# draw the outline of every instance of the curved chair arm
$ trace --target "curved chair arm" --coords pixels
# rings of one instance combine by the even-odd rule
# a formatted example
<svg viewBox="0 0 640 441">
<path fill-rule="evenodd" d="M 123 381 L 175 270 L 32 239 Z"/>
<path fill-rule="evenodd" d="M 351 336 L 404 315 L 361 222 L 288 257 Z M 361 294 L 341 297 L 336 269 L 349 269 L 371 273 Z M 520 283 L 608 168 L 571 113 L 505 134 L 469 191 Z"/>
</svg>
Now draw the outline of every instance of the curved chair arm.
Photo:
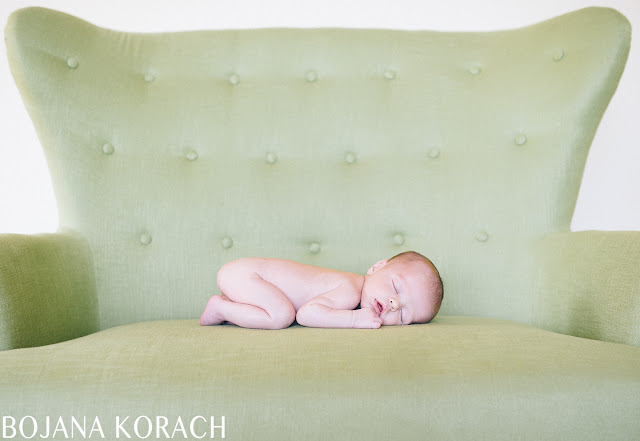
<svg viewBox="0 0 640 441">
<path fill-rule="evenodd" d="M 583 231 L 550 234 L 541 241 L 536 261 L 536 293 L 538 301 L 534 314 L 536 326 L 565 334 L 594 339 L 640 346 L 640 231 Z"/>
<path fill-rule="evenodd" d="M 13 234 L 0 234 L 0 350 L 46 345 L 87 335 L 98 330 L 98 308 L 92 255 L 86 240 L 73 232 L 61 232 L 53 234 L 25 235 Z"/>
</svg>

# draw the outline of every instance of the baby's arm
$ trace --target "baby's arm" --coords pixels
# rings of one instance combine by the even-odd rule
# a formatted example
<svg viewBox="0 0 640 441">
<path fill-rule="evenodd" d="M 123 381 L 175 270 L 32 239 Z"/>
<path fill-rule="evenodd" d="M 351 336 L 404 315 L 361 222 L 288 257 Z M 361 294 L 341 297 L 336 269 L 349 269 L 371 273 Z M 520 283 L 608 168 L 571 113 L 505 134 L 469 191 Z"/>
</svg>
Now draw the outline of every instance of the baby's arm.
<svg viewBox="0 0 640 441">
<path fill-rule="evenodd" d="M 298 309 L 296 319 L 299 324 L 310 327 L 339 328 L 379 328 L 382 323 L 382 319 L 370 308 L 366 308 L 355 310 L 360 301 L 360 294 L 355 287 L 345 282 L 337 287 L 323 294 L 309 300 Z"/>
</svg>

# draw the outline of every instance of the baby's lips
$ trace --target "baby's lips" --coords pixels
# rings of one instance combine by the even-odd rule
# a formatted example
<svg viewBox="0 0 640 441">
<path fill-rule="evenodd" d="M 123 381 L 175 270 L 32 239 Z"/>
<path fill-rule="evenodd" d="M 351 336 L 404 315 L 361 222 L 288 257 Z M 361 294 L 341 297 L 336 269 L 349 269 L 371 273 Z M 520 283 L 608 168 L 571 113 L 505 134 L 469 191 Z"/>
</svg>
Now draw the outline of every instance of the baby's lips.
<svg viewBox="0 0 640 441">
<path fill-rule="evenodd" d="M 376 299 L 374 299 L 373 306 L 373 308 L 377 315 L 380 316 L 384 313 L 385 309 L 385 305 L 384 305 Z"/>
</svg>

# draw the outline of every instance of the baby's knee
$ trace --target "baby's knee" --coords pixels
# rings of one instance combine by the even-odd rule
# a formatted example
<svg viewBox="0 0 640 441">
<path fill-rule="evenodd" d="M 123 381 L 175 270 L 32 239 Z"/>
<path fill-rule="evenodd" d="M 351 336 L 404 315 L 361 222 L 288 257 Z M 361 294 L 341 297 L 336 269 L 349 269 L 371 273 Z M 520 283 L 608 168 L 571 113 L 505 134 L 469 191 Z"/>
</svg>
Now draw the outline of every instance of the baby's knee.
<svg viewBox="0 0 640 441">
<path fill-rule="evenodd" d="M 295 309 L 292 304 L 290 304 L 282 308 L 279 308 L 277 311 L 270 314 L 272 321 L 272 329 L 283 329 L 288 327 L 294 322 L 296 315 Z"/>
</svg>

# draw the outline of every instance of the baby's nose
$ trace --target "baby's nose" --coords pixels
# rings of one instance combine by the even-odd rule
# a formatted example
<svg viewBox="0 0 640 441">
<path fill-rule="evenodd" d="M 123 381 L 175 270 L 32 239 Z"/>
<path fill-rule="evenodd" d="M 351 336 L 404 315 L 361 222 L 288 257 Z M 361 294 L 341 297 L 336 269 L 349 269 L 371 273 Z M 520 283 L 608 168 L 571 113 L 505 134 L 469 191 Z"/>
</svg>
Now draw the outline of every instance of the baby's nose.
<svg viewBox="0 0 640 441">
<path fill-rule="evenodd" d="M 399 302 L 394 298 L 390 298 L 389 301 L 391 311 L 396 311 L 398 308 L 399 310 Z"/>
</svg>

